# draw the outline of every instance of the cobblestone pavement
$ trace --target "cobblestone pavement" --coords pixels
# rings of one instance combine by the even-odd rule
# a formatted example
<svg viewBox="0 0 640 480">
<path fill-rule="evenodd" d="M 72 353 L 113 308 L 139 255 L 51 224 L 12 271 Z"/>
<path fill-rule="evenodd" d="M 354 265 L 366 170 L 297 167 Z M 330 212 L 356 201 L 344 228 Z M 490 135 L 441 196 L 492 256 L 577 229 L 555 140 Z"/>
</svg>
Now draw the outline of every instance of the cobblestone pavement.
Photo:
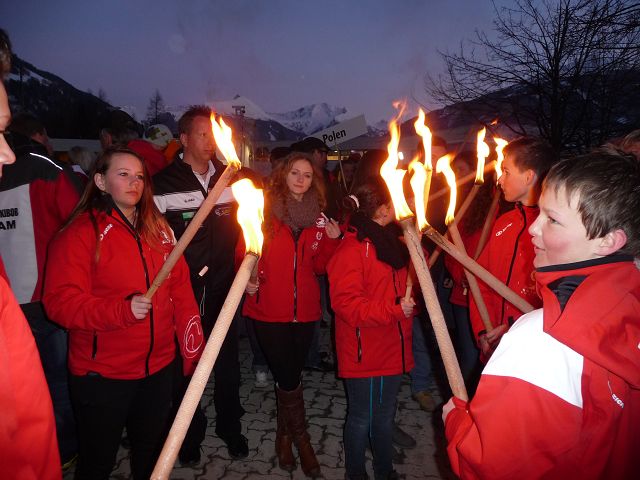
<svg viewBox="0 0 640 480">
<path fill-rule="evenodd" d="M 242 371 L 241 400 L 246 412 L 242 419 L 243 431 L 249 442 L 249 455 L 246 459 L 234 460 L 230 458 L 225 445 L 215 434 L 215 412 L 213 404 L 213 379 L 205 390 L 202 402 L 210 422 L 202 448 L 202 459 L 199 467 L 183 468 L 177 463 L 170 478 L 178 480 L 207 479 L 224 479 L 237 480 L 265 478 L 298 480 L 306 478 L 299 467 L 292 474 L 279 469 L 274 451 L 276 421 L 275 414 L 275 393 L 272 386 L 260 389 L 254 387 L 255 378 L 250 366 L 252 357 L 247 337 L 240 337 L 240 356 Z M 344 455 L 342 441 L 342 434 L 346 410 L 346 400 L 342 382 L 332 373 L 304 372 L 304 392 L 310 435 L 321 466 L 323 478 L 333 480 L 344 479 Z M 422 411 L 411 396 L 408 376 L 400 388 L 397 423 L 418 442 L 414 449 L 401 449 L 394 465 L 401 478 L 409 480 L 420 479 L 454 479 L 442 443 L 442 432 L 440 427 L 433 427 L 432 414 Z M 111 479 L 130 479 L 129 451 L 121 447 Z M 328 345 L 329 328 L 322 328 L 322 344 Z M 64 480 L 73 480 L 73 468 L 65 473 Z M 371 461 L 369 456 L 368 470 L 372 479 Z M 438 393 L 434 391 L 434 396 L 439 400 Z"/>
</svg>

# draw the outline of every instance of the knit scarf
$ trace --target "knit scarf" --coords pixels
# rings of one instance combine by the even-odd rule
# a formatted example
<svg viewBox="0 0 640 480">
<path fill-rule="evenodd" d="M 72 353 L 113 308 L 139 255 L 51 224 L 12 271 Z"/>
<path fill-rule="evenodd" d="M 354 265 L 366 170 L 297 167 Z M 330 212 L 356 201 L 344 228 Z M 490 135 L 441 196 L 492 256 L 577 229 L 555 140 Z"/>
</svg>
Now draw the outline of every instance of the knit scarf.
<svg viewBox="0 0 640 480">
<path fill-rule="evenodd" d="M 283 223 L 289 226 L 294 234 L 298 234 L 303 229 L 315 224 L 315 223 L 321 212 L 316 192 L 313 190 L 308 190 L 303 196 L 301 201 L 298 201 L 289 195 L 284 199 L 277 196 L 271 196 L 271 208 L 273 215 Z"/>
<path fill-rule="evenodd" d="M 396 223 L 392 223 L 384 227 L 370 219 L 360 212 L 355 212 L 350 219 L 350 225 L 357 229 L 357 240 L 362 241 L 367 237 L 372 242 L 376 250 L 377 258 L 381 261 L 389 265 L 394 269 L 397 270 L 406 266 L 409 260 L 409 253 L 407 247 L 399 238 L 401 232 Z"/>
</svg>

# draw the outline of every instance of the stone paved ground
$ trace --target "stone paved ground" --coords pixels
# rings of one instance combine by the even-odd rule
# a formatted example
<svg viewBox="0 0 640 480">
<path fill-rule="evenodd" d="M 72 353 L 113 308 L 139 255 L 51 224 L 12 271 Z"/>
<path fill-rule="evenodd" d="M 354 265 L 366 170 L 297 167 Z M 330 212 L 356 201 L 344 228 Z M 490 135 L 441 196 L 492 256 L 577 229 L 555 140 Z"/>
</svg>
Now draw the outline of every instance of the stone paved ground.
<svg viewBox="0 0 640 480">
<path fill-rule="evenodd" d="M 201 464 L 195 468 L 182 468 L 177 463 L 170 478 L 178 480 L 207 479 L 222 479 L 237 480 L 265 478 L 298 480 L 306 478 L 300 468 L 290 474 L 278 468 L 274 452 L 275 425 L 275 394 L 272 387 L 261 389 L 254 388 L 254 376 L 251 370 L 251 354 L 247 338 L 242 336 L 240 345 L 242 372 L 241 400 L 246 412 L 242 420 L 244 432 L 249 441 L 249 457 L 242 460 L 231 460 L 224 443 L 215 436 L 215 430 L 212 382 L 205 390 L 203 401 L 210 422 L 202 448 L 203 452 Z M 342 382 L 332 373 L 304 372 L 305 396 L 310 435 L 321 465 L 323 477 L 329 480 L 344 479 L 344 456 L 342 442 L 342 432 L 346 410 L 346 401 Z M 394 465 L 401 477 L 410 480 L 430 478 L 437 479 L 453 479 L 442 445 L 442 433 L 438 426 L 434 431 L 431 414 L 422 411 L 411 397 L 407 377 L 401 387 L 397 420 L 399 425 L 417 440 L 417 447 L 413 449 L 399 450 L 401 461 Z M 118 455 L 117 464 L 111 479 L 130 479 L 128 450 L 121 448 Z M 328 345 L 329 328 L 322 328 L 322 344 Z M 65 474 L 64 480 L 73 479 L 73 468 Z M 372 479 L 371 463 L 369 459 L 368 469 Z"/>
</svg>

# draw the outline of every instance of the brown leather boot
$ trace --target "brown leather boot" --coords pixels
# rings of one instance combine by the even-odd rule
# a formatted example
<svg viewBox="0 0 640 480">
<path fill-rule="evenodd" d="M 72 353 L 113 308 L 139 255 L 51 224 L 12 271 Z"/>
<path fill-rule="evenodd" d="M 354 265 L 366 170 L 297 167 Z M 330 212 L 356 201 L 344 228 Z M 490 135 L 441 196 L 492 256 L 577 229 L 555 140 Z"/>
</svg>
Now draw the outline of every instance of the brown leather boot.
<svg viewBox="0 0 640 480">
<path fill-rule="evenodd" d="M 277 427 L 275 444 L 275 448 L 278 459 L 279 467 L 284 470 L 290 472 L 294 471 L 296 468 L 296 462 L 292 448 L 292 437 L 288 430 L 286 416 L 286 408 L 283 404 L 281 397 L 287 393 L 287 392 L 280 390 L 277 386 L 275 387 L 277 398 Z"/>
<path fill-rule="evenodd" d="M 306 420 L 302 384 L 301 384 L 293 391 L 280 391 L 279 396 L 282 405 L 286 406 L 286 412 L 285 416 L 287 424 L 288 430 L 292 436 L 298 452 L 302 469 L 305 475 L 312 478 L 320 477 L 320 466 L 314 452 L 306 426 Z"/>
</svg>

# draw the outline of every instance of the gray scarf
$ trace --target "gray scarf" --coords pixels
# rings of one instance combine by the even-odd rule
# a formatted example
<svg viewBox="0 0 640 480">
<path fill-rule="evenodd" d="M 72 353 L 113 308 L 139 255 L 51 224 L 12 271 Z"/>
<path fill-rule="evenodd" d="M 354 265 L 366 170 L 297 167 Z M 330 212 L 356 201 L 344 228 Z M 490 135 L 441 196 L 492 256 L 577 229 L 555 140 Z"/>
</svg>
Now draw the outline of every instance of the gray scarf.
<svg viewBox="0 0 640 480">
<path fill-rule="evenodd" d="M 290 227 L 295 234 L 302 230 L 314 224 L 321 212 L 316 192 L 310 189 L 303 196 L 301 201 L 295 200 L 292 196 L 288 195 L 284 200 L 276 196 L 272 196 L 271 208 L 273 215 L 282 222 Z"/>
</svg>

